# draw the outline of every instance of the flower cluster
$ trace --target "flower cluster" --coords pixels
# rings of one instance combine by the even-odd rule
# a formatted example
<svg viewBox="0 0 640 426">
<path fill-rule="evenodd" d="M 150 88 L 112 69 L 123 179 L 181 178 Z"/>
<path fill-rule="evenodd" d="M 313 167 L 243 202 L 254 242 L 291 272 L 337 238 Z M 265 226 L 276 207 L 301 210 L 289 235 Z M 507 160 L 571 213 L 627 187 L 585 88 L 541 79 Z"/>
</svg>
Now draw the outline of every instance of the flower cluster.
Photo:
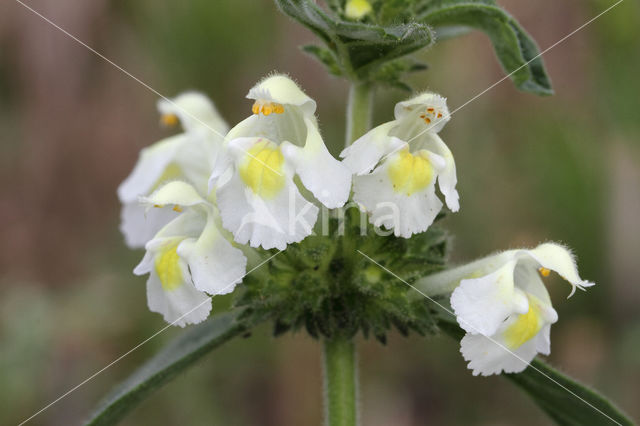
<svg viewBox="0 0 640 426">
<path fill-rule="evenodd" d="M 339 160 L 331 155 L 319 131 L 315 102 L 285 75 L 271 75 L 251 88 L 247 96 L 253 102 L 250 115 L 230 129 L 206 96 L 192 92 L 158 102 L 162 122 L 169 126 L 182 125 L 183 132 L 144 149 L 132 173 L 117 190 L 122 204 L 122 233 L 131 248 L 145 247 L 146 253 L 134 273 L 149 274 L 147 286 L 148 307 L 172 324 L 182 326 L 205 320 L 212 309 L 210 296 L 230 293 L 270 249 L 287 250 L 286 262 L 272 266 L 273 277 L 262 278 L 257 286 L 248 279 L 247 290 L 239 303 L 261 313 L 277 307 L 286 314 L 273 316 L 277 327 L 287 329 L 304 323 L 311 334 L 330 334 L 340 329 L 371 331 L 382 341 L 390 323 L 401 331 L 411 329 L 421 333 L 431 327 L 429 310 L 405 298 L 406 287 L 391 284 L 356 255 L 356 248 L 370 248 L 387 267 L 399 267 L 423 292 L 434 297 L 449 294 L 453 312 L 465 333 L 460 349 L 475 375 L 522 371 L 537 353 L 550 353 L 549 331 L 557 316 L 542 279 L 553 270 L 580 290 L 593 284 L 580 280 L 572 254 L 564 247 L 550 242 L 531 250 L 511 250 L 440 273 L 444 250 L 440 231 L 427 232 L 445 204 L 453 212 L 460 210 L 454 156 L 439 135 L 451 116 L 444 97 L 427 91 L 395 105 L 394 119 L 374 128 L 341 151 Z M 394 233 L 385 243 L 376 236 L 351 231 L 340 240 L 318 233 L 320 209 L 342 209 L 351 198 L 373 227 Z M 344 211 L 328 213 L 332 224 Z M 436 258 L 429 258 L 431 248 L 438 248 Z M 360 4 L 352 1 L 354 14 Z"/>
<path fill-rule="evenodd" d="M 453 211 L 458 209 L 453 157 L 437 134 L 449 117 L 444 98 L 434 94 L 424 94 L 396 106 L 396 120 L 374 129 L 341 154 L 345 159 L 341 163 L 330 154 L 322 138 L 315 113 L 317 104 L 285 75 L 272 75 L 256 84 L 246 96 L 252 100 L 251 115 L 229 130 L 210 100 L 200 93 L 185 93 L 172 100 L 164 99 L 158 103 L 162 122 L 168 125 L 182 125 L 184 132 L 144 149 L 132 173 L 121 185 L 118 192 L 122 205 L 122 231 L 129 246 L 146 248 L 146 254 L 134 273 L 150 275 L 147 284 L 149 309 L 162 314 L 166 321 L 182 326 L 204 320 L 212 309 L 209 295 L 230 293 L 245 275 L 248 257 L 254 257 L 255 248 L 284 250 L 288 244 L 297 243 L 313 233 L 320 207 L 335 209 L 346 205 L 351 191 L 352 173 L 356 174 L 353 199 L 369 212 L 373 225 L 385 227 L 404 237 L 426 230 L 442 206 L 434 190 L 436 178 Z M 382 216 L 384 207 L 391 207 L 390 215 Z M 416 139 L 410 152 L 409 147 L 412 138 Z"/>
</svg>

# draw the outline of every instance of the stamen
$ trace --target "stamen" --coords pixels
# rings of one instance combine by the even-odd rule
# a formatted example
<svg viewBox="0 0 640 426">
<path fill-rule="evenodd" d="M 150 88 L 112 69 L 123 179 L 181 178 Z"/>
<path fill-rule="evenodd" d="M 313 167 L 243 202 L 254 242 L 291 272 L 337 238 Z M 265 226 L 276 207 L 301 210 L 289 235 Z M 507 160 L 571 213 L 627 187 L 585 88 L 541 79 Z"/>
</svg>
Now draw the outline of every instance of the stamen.
<svg viewBox="0 0 640 426">
<path fill-rule="evenodd" d="M 180 213 L 184 210 L 178 205 L 175 205 L 172 210 L 176 212 Z"/>
<path fill-rule="evenodd" d="M 549 276 L 551 271 L 549 269 L 542 267 L 539 268 L 539 272 L 543 277 L 547 277 Z"/>
<path fill-rule="evenodd" d="M 267 116 L 273 113 L 280 114 L 284 113 L 284 106 L 280 104 L 271 102 L 267 102 L 260 100 L 256 100 L 252 107 L 252 112 L 257 115 L 261 113 Z"/>
<path fill-rule="evenodd" d="M 179 123 L 179 119 L 177 115 L 173 114 L 165 114 L 161 115 L 161 122 L 164 126 L 171 127 L 175 126 Z"/>
</svg>

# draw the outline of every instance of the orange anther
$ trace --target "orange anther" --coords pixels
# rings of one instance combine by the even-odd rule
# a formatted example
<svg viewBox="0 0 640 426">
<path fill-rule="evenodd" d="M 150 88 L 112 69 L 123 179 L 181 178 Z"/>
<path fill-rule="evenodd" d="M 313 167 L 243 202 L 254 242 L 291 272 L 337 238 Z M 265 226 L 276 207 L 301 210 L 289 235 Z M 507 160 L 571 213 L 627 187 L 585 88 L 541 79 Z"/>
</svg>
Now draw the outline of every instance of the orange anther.
<svg viewBox="0 0 640 426">
<path fill-rule="evenodd" d="M 540 274 L 544 277 L 548 277 L 549 276 L 551 271 L 549 269 L 542 267 L 540 267 L 539 270 Z"/>
</svg>

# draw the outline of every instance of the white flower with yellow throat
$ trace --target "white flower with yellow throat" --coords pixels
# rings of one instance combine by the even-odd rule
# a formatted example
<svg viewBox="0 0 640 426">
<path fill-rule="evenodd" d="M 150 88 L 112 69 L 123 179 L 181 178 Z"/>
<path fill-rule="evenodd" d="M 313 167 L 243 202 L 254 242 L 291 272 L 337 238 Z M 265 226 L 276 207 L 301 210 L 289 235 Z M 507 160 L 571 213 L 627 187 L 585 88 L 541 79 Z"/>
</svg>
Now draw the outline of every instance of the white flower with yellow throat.
<svg viewBox="0 0 640 426">
<path fill-rule="evenodd" d="M 147 285 L 147 298 L 150 311 L 161 313 L 165 320 L 174 325 L 182 326 L 200 322 L 208 317 L 212 306 L 210 295 L 216 295 L 230 293 L 245 275 L 247 259 L 241 250 L 233 246 L 221 228 L 219 216 L 215 205 L 201 196 L 194 187 L 184 181 L 173 181 L 166 184 L 147 197 L 142 197 L 139 201 L 149 209 L 168 209 L 180 213 L 166 225 L 145 245 L 146 251 L 143 259 L 133 272 L 139 275 L 149 274 Z"/>
<path fill-rule="evenodd" d="M 317 104 L 299 88 L 291 79 L 283 75 L 273 75 L 261 81 L 249 91 L 247 98 L 255 100 L 252 109 L 253 114 L 232 128 L 225 139 L 227 144 L 227 161 L 213 172 L 210 182 L 210 189 L 217 185 L 217 201 L 224 227 L 232 232 L 236 241 L 256 247 L 284 249 L 287 244 L 298 242 L 311 234 L 318 215 L 318 207 L 302 195 L 294 177 L 299 177 L 300 183 L 318 202 L 329 208 L 341 207 L 347 202 L 351 185 L 351 175 L 347 168 L 330 154 L 320 134 L 315 113 Z"/>
<path fill-rule="evenodd" d="M 451 305 L 460 326 L 467 332 L 461 342 L 461 351 L 474 375 L 487 375 L 522 372 L 538 353 L 548 355 L 550 351 L 550 327 L 558 318 L 542 278 L 548 277 L 553 270 L 572 286 L 571 297 L 577 288 L 582 290 L 595 284 L 580 279 L 574 257 L 566 247 L 555 243 L 544 243 L 533 249 L 508 250 L 447 271 L 431 275 L 417 281 L 415 286 L 429 296 L 443 295 L 451 292 Z"/>
<path fill-rule="evenodd" d="M 373 129 L 357 140 L 340 154 L 344 163 L 354 174 L 354 199 L 369 213 L 371 224 L 393 230 L 396 236 L 408 238 L 413 234 L 426 231 L 444 205 L 435 193 L 436 180 L 449 208 L 453 212 L 459 210 L 458 194 L 455 188 L 457 181 L 454 158 L 450 150 L 438 135 L 450 117 L 445 98 L 433 93 L 424 93 L 395 105 L 395 120 L 383 124 Z"/>
</svg>

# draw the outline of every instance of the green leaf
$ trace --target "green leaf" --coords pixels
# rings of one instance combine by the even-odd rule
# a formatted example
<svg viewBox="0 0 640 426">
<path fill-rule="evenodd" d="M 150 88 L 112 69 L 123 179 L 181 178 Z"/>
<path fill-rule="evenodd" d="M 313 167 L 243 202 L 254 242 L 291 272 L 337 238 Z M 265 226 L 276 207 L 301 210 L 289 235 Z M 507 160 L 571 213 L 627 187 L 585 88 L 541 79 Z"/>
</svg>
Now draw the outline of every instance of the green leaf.
<svg viewBox="0 0 640 426">
<path fill-rule="evenodd" d="M 429 67 L 427 65 L 408 58 L 400 58 L 381 65 L 372 75 L 370 80 L 375 81 L 387 86 L 410 92 L 412 92 L 412 88 L 401 80 L 406 74 L 425 70 Z"/>
<path fill-rule="evenodd" d="M 594 425 L 633 425 L 633 422 L 612 403 L 595 391 L 564 375 L 540 360 L 534 359 L 526 370 L 518 374 L 505 374 L 504 376 L 517 385 L 533 399 L 557 424 L 569 426 Z"/>
<path fill-rule="evenodd" d="M 329 49 L 320 46 L 314 45 L 306 45 L 302 46 L 302 50 L 326 66 L 328 72 L 333 75 L 338 76 L 342 75 L 341 69 L 337 59 L 334 53 Z"/>
<path fill-rule="evenodd" d="M 506 378 L 522 389 L 527 395 L 559 425 L 568 426 L 577 426 L 590 425 L 590 426 L 619 424 L 625 426 L 634 424 L 620 409 L 602 395 L 556 370 L 542 361 L 535 358 L 523 372 L 515 374 L 505 374 L 501 376 Z M 438 326 L 444 333 L 457 340 L 461 340 L 465 333 L 457 324 L 448 319 L 441 318 L 438 322 Z"/>
<path fill-rule="evenodd" d="M 247 331 L 247 326 L 237 320 L 240 311 L 233 311 L 215 316 L 200 324 L 188 328 L 172 342 L 137 370 L 116 388 L 102 401 L 86 423 L 88 425 L 113 425 L 123 418 L 126 414 L 146 398 L 154 391 L 177 376 L 205 355 L 227 341 Z"/>
<path fill-rule="evenodd" d="M 439 27 L 464 26 L 471 27 L 482 31 L 487 34 L 493 45 L 497 56 L 503 68 L 520 90 L 542 95 L 548 95 L 553 94 L 549 78 L 546 73 L 537 45 L 512 16 L 496 5 L 493 0 L 435 0 L 426 3 L 419 11 L 417 19 L 421 22 L 436 27 L 436 35 Z"/>
<path fill-rule="evenodd" d="M 275 0 L 281 11 L 308 28 L 324 41 L 327 46 L 334 54 L 342 73 L 347 76 L 362 81 L 367 80 L 370 74 L 384 63 L 415 51 L 429 45 L 433 42 L 433 35 L 428 25 L 415 22 L 394 24 L 386 26 L 345 20 L 322 9 L 311 0 Z"/>
</svg>

